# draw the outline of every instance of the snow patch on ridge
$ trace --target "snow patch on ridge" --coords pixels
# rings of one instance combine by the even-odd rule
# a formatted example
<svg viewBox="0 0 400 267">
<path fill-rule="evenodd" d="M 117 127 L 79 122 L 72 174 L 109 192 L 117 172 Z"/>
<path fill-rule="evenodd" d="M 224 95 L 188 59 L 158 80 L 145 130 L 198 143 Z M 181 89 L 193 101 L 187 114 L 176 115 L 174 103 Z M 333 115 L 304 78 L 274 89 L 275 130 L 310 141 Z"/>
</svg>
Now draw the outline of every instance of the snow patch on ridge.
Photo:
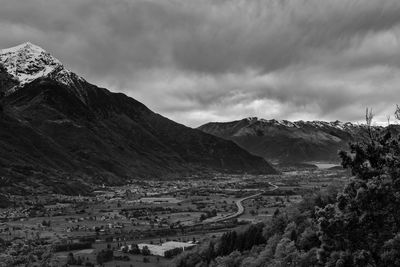
<svg viewBox="0 0 400 267">
<path fill-rule="evenodd" d="M 254 117 L 249 117 L 244 119 L 252 125 L 259 123 L 265 127 L 273 126 L 277 126 L 291 128 L 300 128 L 308 125 L 309 126 L 317 128 L 335 128 L 341 130 L 350 130 L 356 128 L 363 127 L 362 125 L 354 124 L 350 122 L 332 121 L 334 122 L 320 121 L 296 121 L 292 122 L 287 120 L 278 120 L 272 119 L 268 120 L 260 118 Z M 257 128 L 262 129 L 262 126 Z"/>
<path fill-rule="evenodd" d="M 0 49 L 0 63 L 3 64 L 8 73 L 16 79 L 20 84 L 10 90 L 15 91 L 20 87 L 37 79 L 43 77 L 52 77 L 59 82 L 69 86 L 77 87 L 77 82 L 85 80 L 66 69 L 65 69 L 62 63 L 42 48 L 29 42 L 27 42 L 17 46 L 5 49 Z M 78 93 L 81 95 L 82 91 Z"/>
</svg>

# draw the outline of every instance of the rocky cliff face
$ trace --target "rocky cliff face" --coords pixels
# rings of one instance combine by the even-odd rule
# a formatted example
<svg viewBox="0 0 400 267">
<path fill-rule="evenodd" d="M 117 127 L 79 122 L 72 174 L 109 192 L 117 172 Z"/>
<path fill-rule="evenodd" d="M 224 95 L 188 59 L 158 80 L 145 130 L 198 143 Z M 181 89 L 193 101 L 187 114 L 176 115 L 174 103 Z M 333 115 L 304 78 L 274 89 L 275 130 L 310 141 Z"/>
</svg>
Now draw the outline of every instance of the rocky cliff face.
<svg viewBox="0 0 400 267">
<path fill-rule="evenodd" d="M 5 95 L 5 93 L 9 91 L 12 87 L 13 88 L 18 85 L 18 80 L 16 80 L 13 76 L 8 73 L 5 67 L 1 64 L 0 65 L 0 90 L 1 97 Z"/>
</svg>

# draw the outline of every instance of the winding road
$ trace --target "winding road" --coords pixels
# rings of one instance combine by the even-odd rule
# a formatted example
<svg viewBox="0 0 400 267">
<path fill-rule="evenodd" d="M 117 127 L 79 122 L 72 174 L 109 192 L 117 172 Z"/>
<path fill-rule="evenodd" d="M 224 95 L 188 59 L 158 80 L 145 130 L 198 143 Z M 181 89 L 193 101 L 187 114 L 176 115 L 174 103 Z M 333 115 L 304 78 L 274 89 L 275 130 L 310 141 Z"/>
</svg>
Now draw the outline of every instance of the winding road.
<svg viewBox="0 0 400 267">
<path fill-rule="evenodd" d="M 236 200 L 235 205 L 236 203 L 237 208 L 237 212 L 234 213 L 221 218 L 215 218 L 214 220 L 211 218 L 202 224 L 206 224 L 220 222 L 236 218 L 243 214 L 245 209 L 244 208 L 242 202 L 249 199 L 256 197 L 264 193 L 264 192 L 268 192 L 273 191 L 279 188 L 279 187 L 269 182 L 269 185 L 273 188 L 262 192 Z"/>
</svg>

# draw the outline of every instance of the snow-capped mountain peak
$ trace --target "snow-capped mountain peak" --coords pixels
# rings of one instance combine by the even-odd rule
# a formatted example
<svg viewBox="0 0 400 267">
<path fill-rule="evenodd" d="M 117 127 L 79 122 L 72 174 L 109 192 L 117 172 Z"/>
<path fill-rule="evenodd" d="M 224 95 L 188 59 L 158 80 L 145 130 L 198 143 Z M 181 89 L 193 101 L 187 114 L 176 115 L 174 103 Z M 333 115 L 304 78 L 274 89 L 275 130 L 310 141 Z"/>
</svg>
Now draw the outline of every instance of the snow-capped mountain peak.
<svg viewBox="0 0 400 267">
<path fill-rule="evenodd" d="M 40 77 L 43 77 L 48 75 L 55 70 L 63 68 L 63 66 L 60 61 L 52 56 L 42 48 L 29 42 L 13 47 L 5 49 L 0 50 L 0 59 L 9 74 L 10 74 L 19 81 L 20 85 L 28 83 Z"/>
<path fill-rule="evenodd" d="M 85 80 L 67 69 L 63 65 L 60 61 L 42 48 L 29 42 L 27 42 L 10 48 L 0 49 L 0 64 L 3 65 L 6 70 L 19 84 L 9 90 L 9 93 L 14 91 L 26 84 L 43 77 L 50 77 L 59 82 L 72 87 L 74 91 L 78 94 L 81 99 L 83 93 L 80 89 L 80 82 L 84 82 Z"/>
<path fill-rule="evenodd" d="M 47 53 L 44 49 L 30 42 L 26 42 L 19 45 L 9 48 L 4 49 L 0 49 L 0 50 L 2 54 L 13 53 L 29 52 L 39 54 L 43 53 Z"/>
<path fill-rule="evenodd" d="M 330 127 L 342 130 L 349 130 L 347 129 L 362 127 L 362 126 L 349 122 L 342 122 L 337 120 L 332 122 L 322 121 L 305 121 L 301 120 L 297 121 L 290 121 L 284 120 L 268 119 L 270 120 L 254 117 L 249 117 L 242 120 L 249 122 L 248 123 L 252 128 L 255 124 L 261 127 L 265 127 L 267 128 L 273 126 L 292 128 L 301 128 L 305 126 L 313 127 L 318 128 L 323 128 Z"/>
</svg>

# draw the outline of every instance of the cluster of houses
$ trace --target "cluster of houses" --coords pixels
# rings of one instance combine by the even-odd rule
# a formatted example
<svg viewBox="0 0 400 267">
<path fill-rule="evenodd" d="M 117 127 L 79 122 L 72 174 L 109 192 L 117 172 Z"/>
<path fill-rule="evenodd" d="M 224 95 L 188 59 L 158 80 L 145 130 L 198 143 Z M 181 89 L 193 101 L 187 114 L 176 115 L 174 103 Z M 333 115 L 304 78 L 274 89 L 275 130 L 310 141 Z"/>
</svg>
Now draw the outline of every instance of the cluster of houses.
<svg viewBox="0 0 400 267">
<path fill-rule="evenodd" d="M 0 212 L 0 221 L 7 221 L 12 219 L 27 218 L 29 215 L 29 210 L 25 208 L 7 208 L 9 209 L 5 209 Z"/>
</svg>

